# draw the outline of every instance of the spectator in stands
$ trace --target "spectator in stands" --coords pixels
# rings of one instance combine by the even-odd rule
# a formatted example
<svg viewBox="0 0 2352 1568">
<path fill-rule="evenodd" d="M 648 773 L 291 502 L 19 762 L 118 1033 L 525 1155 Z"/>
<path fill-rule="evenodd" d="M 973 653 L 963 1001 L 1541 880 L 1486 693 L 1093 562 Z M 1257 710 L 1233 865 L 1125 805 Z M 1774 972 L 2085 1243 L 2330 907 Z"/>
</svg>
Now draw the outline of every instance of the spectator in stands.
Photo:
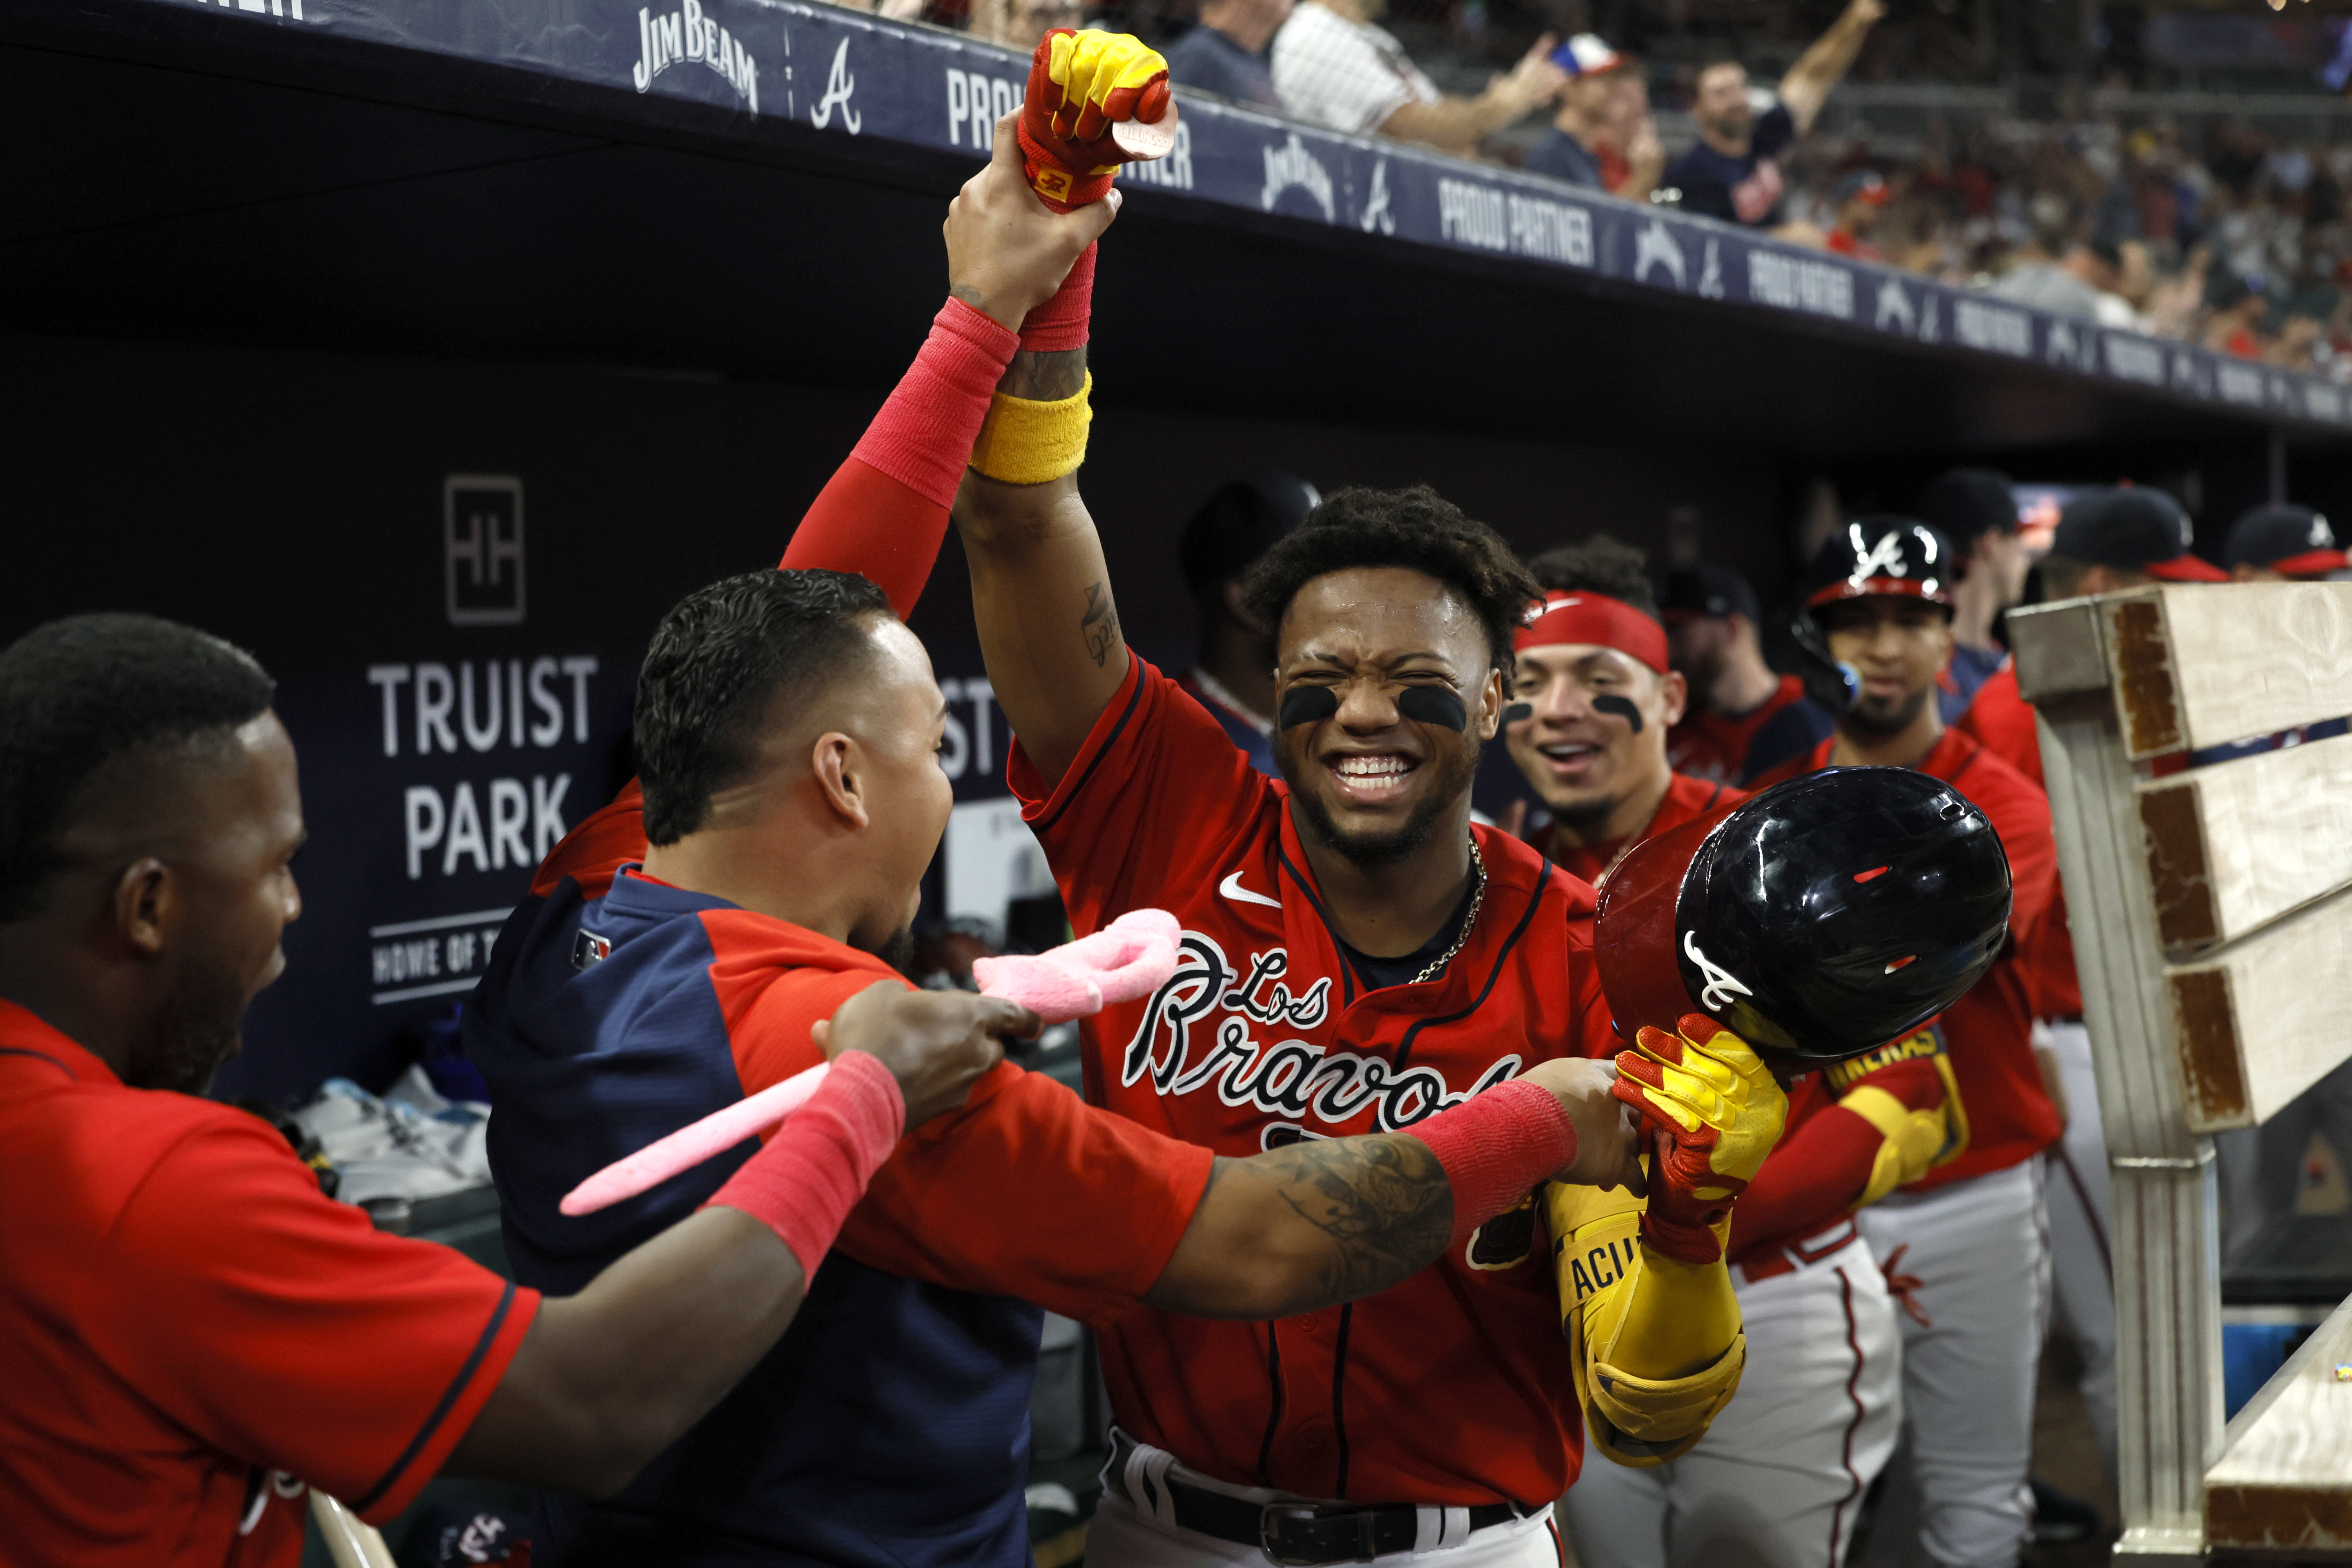
<svg viewBox="0 0 2352 1568">
<path fill-rule="evenodd" d="M 1845 11 L 1780 79 L 1778 102 L 1759 117 L 1749 100 L 1747 70 L 1736 60 L 1717 60 L 1702 67 L 1696 80 L 1692 110 L 1701 140 L 1668 164 L 1662 185 L 1677 192 L 1684 210 L 1756 227 L 1779 224 L 1785 178 L 1776 159 L 1811 126 L 1832 89 L 1851 66 L 1870 29 L 1885 13 L 1884 0 L 1850 0 Z"/>
<path fill-rule="evenodd" d="M 1892 186 L 1877 173 L 1864 170 L 1847 174 L 1836 188 L 1834 223 L 1826 237 L 1826 247 L 1832 251 L 1867 260 L 1884 260 L 1882 254 L 1870 241 L 1869 237 L 1877 226 L 1882 211 L 1893 195 Z"/>
<path fill-rule="evenodd" d="M 2204 347 L 2212 352 L 2247 359 L 2261 359 L 2264 351 L 2260 331 L 2269 305 L 2258 285 L 2251 279 L 2225 269 L 2209 284 L 2206 299 L 2208 314 L 2199 335 Z"/>
<path fill-rule="evenodd" d="M 1953 585 L 1953 649 L 1945 687 L 1948 722 L 1954 721 L 1983 682 L 1999 669 L 2009 655 L 1994 633 L 2000 616 L 2021 601 L 2031 562 L 2020 531 L 2019 509 L 2010 477 L 1988 468 L 1962 468 L 1937 476 L 1922 492 L 1916 513 L 1949 541 L 1959 558 L 1960 579 Z"/>
<path fill-rule="evenodd" d="M 1083 0 L 971 0 L 969 30 L 973 37 L 1009 47 L 1026 58 L 1046 33 L 1056 27 L 1077 27 L 1084 22 Z"/>
<path fill-rule="evenodd" d="M 2235 581 L 2322 580 L 2352 567 L 2352 559 L 2338 546 L 2327 518 L 2308 508 L 2291 504 L 2274 504 L 2257 508 L 2241 516 L 2232 526 L 2224 546 L 2223 563 Z"/>
<path fill-rule="evenodd" d="M 1689 705 L 1668 736 L 1668 763 L 1675 773 L 1738 784 L 1784 760 L 1807 752 L 1832 731 L 1830 717 L 1805 697 L 1801 680 L 1772 671 L 1761 652 L 1758 595 L 1744 577 L 1728 567 L 1706 565 L 1669 574 L 1660 611 L 1668 635 L 1670 666 L 1687 681 Z"/>
<path fill-rule="evenodd" d="M 2026 306 L 2085 320 L 2101 320 L 2106 312 L 2105 300 L 2113 299 L 2121 278 L 2122 256 L 2118 244 L 2110 238 L 2079 239 L 2066 247 L 2059 259 L 2032 258 L 2012 265 L 1990 290 L 1996 297 Z"/>
<path fill-rule="evenodd" d="M 1242 579 L 1263 553 L 1300 522 L 1320 499 L 1313 486 L 1293 475 L 1279 472 L 1223 485 L 1184 527 L 1178 548 L 1181 569 L 1195 605 L 1200 627 L 1194 667 L 1179 683 L 1201 702 L 1262 773 L 1278 777 L 1272 748 L 1275 658 L 1272 629 L 1253 619 L 1242 606 Z"/>
<path fill-rule="evenodd" d="M 1546 33 L 1510 72 L 1496 75 L 1475 99 L 1443 95 L 1393 36 L 1371 22 L 1385 7 L 1385 0 L 1301 0 L 1273 41 L 1272 73 L 1277 91 L 1292 113 L 1345 133 L 1380 133 L 1465 155 L 1475 154 L 1481 141 L 1552 102 L 1568 79 L 1550 57 L 1556 39 Z"/>
<path fill-rule="evenodd" d="M 1644 200 L 1663 168 L 1664 153 L 1646 113 L 1646 89 L 1640 90 L 1641 111 L 1634 141 L 1619 153 L 1622 168 L 1612 180 L 1607 158 L 1632 96 L 1622 89 L 1626 81 L 1639 82 L 1628 61 L 1594 34 L 1579 34 L 1559 47 L 1550 57 L 1569 76 L 1559 100 L 1551 132 L 1528 153 L 1523 167 L 1580 186 Z"/>
<path fill-rule="evenodd" d="M 1265 54 L 1268 45 L 1291 13 L 1295 0 L 1203 0 L 1196 25 L 1162 52 L 1173 83 L 1214 93 L 1237 102 L 1276 110 L 1284 108 Z"/>
<path fill-rule="evenodd" d="M 1598 146 L 1604 186 L 1623 199 L 1646 202 L 1652 198 L 1664 170 L 1664 153 L 1652 112 L 1648 86 L 1640 67 L 1628 57 L 1628 68 L 1615 73 L 1608 132 Z"/>
</svg>

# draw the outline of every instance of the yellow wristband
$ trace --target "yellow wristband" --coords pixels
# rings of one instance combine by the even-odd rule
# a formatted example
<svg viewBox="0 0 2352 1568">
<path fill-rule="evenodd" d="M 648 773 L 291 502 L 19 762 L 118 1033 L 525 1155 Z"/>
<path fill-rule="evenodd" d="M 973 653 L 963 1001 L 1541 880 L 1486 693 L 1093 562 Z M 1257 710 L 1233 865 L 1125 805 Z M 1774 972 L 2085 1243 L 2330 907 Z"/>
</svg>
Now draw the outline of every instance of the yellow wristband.
<svg viewBox="0 0 2352 1568">
<path fill-rule="evenodd" d="M 1084 461 L 1091 416 L 1089 399 L 1092 382 L 1090 371 L 1078 392 L 1066 399 L 1050 402 L 1019 398 L 999 391 L 993 395 L 990 410 L 973 448 L 970 465 L 985 477 L 1010 484 L 1041 484 L 1074 472 Z"/>
</svg>

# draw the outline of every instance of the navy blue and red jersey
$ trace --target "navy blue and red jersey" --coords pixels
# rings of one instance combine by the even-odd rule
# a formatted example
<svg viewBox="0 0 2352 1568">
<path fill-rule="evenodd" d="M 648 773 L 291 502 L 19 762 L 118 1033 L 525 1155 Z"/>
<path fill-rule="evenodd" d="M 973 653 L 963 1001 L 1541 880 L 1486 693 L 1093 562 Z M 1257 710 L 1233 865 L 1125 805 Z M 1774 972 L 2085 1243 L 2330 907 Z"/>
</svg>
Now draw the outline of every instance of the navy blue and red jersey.
<svg viewBox="0 0 2352 1568">
<path fill-rule="evenodd" d="M 1005 1063 L 980 1081 L 966 1108 L 912 1132 L 875 1176 L 782 1342 L 715 1410 L 615 1498 L 599 1504 L 546 1493 L 540 1510 L 547 1544 L 566 1562 L 915 1565 L 1025 1564 L 1028 1411 L 1043 1307 L 1097 1322 L 1128 1310 L 1159 1277 L 1205 1189 L 1212 1156 L 1094 1110 L 1055 1081 Z M 464 1012 L 465 1045 L 492 1087 L 490 1153 L 516 1278 L 555 1294 L 577 1289 L 621 1255 L 692 1214 L 751 1152 L 754 1141 L 598 1215 L 562 1216 L 561 1196 L 609 1162 L 823 1059 L 809 1027 L 868 984 L 906 983 L 879 960 L 805 929 L 641 876 L 641 801 L 634 787 L 559 845 L 499 938 L 489 970 Z"/>
</svg>

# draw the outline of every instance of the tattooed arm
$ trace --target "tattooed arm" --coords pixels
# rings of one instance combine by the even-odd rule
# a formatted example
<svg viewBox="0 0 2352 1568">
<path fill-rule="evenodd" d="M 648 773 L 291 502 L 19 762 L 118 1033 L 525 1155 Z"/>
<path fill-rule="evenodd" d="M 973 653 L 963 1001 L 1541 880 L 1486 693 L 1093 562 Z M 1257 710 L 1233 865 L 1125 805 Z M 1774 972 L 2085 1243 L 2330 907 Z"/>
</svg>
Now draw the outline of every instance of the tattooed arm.
<svg viewBox="0 0 2352 1568">
<path fill-rule="evenodd" d="M 1431 1145 L 1408 1133 L 1305 1141 L 1245 1159 L 1219 1159 L 1191 1224 L 1146 1300 L 1155 1307 L 1206 1317 L 1261 1321 L 1302 1313 L 1378 1293 L 1415 1273 L 1443 1254 L 1454 1228 L 1454 1193 Z M 1606 1062 L 1564 1058 L 1536 1064 L 1525 1079 L 1555 1093 L 1577 1136 L 1574 1160 L 1552 1178 L 1575 1185 L 1643 1187 L 1638 1126 L 1610 1091 L 1615 1069 Z"/>
<path fill-rule="evenodd" d="M 1379 1292 L 1418 1271 L 1440 1256 L 1452 1230 L 1453 1203 L 1447 1177 L 1426 1144 L 1405 1134 L 1385 1134 L 1329 1141 L 1311 1140 L 1246 1159 L 1217 1160 L 1202 1203 L 1171 1261 L 1146 1300 L 1152 1306 L 1202 1316 L 1261 1321 L 1309 1311 Z"/>
<path fill-rule="evenodd" d="M 956 501 L 955 517 L 969 561 L 979 634 L 992 684 L 1026 753 L 1049 784 L 1058 781 L 1127 673 L 1129 654 L 1121 634 L 1100 540 L 1078 492 L 1075 475 L 1036 485 L 1008 484 L 968 471 Z M 1087 354 L 1082 348 L 1066 353 L 1019 353 L 999 384 L 1006 395 L 1039 401 L 1058 401 L 1074 395 L 1085 383 Z"/>
</svg>

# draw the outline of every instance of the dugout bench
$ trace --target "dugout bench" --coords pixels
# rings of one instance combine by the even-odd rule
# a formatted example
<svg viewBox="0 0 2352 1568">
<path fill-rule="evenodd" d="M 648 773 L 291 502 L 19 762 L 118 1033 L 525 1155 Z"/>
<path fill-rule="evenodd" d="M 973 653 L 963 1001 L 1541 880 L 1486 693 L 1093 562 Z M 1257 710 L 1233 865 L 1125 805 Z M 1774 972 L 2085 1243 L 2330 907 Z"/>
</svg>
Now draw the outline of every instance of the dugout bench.
<svg viewBox="0 0 2352 1568">
<path fill-rule="evenodd" d="M 2352 582 L 2165 585 L 2038 606 L 2009 617 L 2021 691 L 2035 707 L 2112 1173 L 2122 1520 L 2117 1563 L 2172 1563 L 2200 1557 L 2280 1562 L 2352 1558 L 2352 1302 L 2342 1303 L 2232 1420 L 2223 1421 L 2220 1245 L 2211 1133 L 2259 1125 L 2352 1054 L 2352 734 L 2156 777 L 2153 759 L 2271 734 L 2352 713 Z"/>
</svg>

